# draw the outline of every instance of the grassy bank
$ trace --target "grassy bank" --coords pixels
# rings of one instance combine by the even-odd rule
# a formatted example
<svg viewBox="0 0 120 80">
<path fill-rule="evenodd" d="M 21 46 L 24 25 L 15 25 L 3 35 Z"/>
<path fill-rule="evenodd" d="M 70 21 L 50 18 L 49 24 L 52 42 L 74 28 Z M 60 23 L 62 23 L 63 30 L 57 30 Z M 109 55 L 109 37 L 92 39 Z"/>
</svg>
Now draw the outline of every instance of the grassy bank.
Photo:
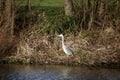
<svg viewBox="0 0 120 80">
<path fill-rule="evenodd" d="M 93 11 L 95 15 L 91 17 L 92 14 L 88 14 L 92 12 L 92 10 L 85 6 L 86 11 L 83 10 L 83 8 L 80 8 L 77 15 L 71 17 L 65 16 L 64 11 L 63 4 L 63 0 L 36 0 L 32 1 L 32 10 L 31 12 L 27 11 L 26 4 L 27 4 L 27 0 L 22 1 L 18 0 L 16 0 L 16 5 L 20 5 L 21 6 L 17 7 L 15 19 L 15 32 L 14 36 L 10 36 L 7 32 L 8 30 L 3 27 L 0 30 L 1 35 L 0 36 L 0 43 L 1 47 L 0 52 L 4 54 L 0 54 L 1 55 L 6 54 L 3 56 L 1 56 L 0 63 L 4 63 L 33 64 L 54 64 L 75 65 L 79 65 L 100 66 L 120 66 L 120 36 L 119 20 L 116 16 L 115 18 L 116 13 L 114 14 L 108 9 L 107 8 L 105 15 L 103 12 L 102 17 L 99 16 Z M 68 59 L 65 53 L 63 52 L 61 44 L 61 40 L 56 36 L 61 33 L 65 35 L 66 44 L 71 47 L 71 48 L 75 54 L 75 56 Z M 108 15 L 106 14 L 109 13 Z"/>
<path fill-rule="evenodd" d="M 120 34 L 115 32 L 106 32 L 106 30 L 102 31 L 103 32 L 99 31 L 82 31 L 75 36 L 76 35 L 65 35 L 65 41 L 67 45 L 69 45 L 73 51 L 75 56 L 67 58 L 67 55 L 63 52 L 61 44 L 61 39 L 59 38 L 55 35 L 51 35 L 45 34 L 46 35 L 39 34 L 38 29 L 36 29 L 36 31 L 34 26 L 33 28 L 21 33 L 21 38 L 19 43 L 17 46 L 17 50 L 14 54 L 13 52 L 14 55 L 9 56 L 5 57 L 1 60 L 1 63 L 6 63 L 25 64 L 50 64 L 69 65 L 85 65 L 89 66 L 114 67 L 119 67 L 120 65 L 120 59 L 119 55 L 120 51 Z"/>
</svg>

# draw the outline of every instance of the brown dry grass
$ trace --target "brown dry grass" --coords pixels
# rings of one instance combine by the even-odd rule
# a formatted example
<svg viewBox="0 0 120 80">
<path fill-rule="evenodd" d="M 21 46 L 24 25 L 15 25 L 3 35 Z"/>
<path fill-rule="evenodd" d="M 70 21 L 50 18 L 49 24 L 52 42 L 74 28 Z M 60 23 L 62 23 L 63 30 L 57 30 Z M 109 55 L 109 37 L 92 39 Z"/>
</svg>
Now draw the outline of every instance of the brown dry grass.
<svg viewBox="0 0 120 80">
<path fill-rule="evenodd" d="M 22 63 L 41 64 L 63 64 L 78 65 L 82 64 L 89 65 L 96 65 L 107 64 L 111 64 L 115 63 L 120 64 L 120 36 L 119 29 L 115 30 L 113 28 L 109 27 L 104 29 L 94 30 L 94 29 L 90 31 L 91 30 L 83 30 L 75 35 L 65 35 L 65 41 L 68 46 L 72 49 L 75 55 L 75 57 L 69 57 L 69 60 L 67 57 L 65 53 L 63 52 L 61 44 L 61 39 L 56 36 L 58 35 L 42 34 L 38 31 L 44 26 L 42 25 L 38 26 L 34 26 L 22 31 L 20 34 L 20 38 L 18 39 L 17 39 L 9 34 L 7 29 L 3 27 L 0 30 L 0 58 L 3 58 L 3 62 L 4 61 L 8 63 Z"/>
<path fill-rule="evenodd" d="M 61 44 L 61 39 L 59 38 L 55 35 L 50 35 L 46 34 L 42 35 L 34 29 L 31 29 L 24 33 L 22 32 L 19 44 L 17 45 L 17 49 L 16 54 L 18 55 L 8 57 L 7 60 L 11 63 L 17 62 L 20 63 L 45 64 L 62 64 L 79 65 L 83 64 L 88 65 L 101 65 L 106 64 L 104 65 L 116 64 L 120 64 L 120 34 L 114 30 L 112 31 L 106 30 L 106 29 L 98 31 L 82 31 L 75 36 L 73 35 L 65 35 L 65 41 L 68 46 L 74 51 L 75 55 L 75 57 L 69 57 L 69 60 L 67 57 L 65 53 L 63 52 Z"/>
</svg>

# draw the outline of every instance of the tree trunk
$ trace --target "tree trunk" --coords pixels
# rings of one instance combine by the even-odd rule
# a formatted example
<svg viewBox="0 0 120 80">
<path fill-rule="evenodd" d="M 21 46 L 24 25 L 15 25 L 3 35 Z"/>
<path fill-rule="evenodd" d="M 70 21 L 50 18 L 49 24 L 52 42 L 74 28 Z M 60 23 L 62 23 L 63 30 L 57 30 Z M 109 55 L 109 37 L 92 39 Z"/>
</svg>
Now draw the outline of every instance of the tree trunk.
<svg viewBox="0 0 120 80">
<path fill-rule="evenodd" d="M 28 0 L 28 5 L 27 3 L 28 7 L 28 11 L 31 12 L 31 0 Z"/>
<path fill-rule="evenodd" d="M 68 16 L 72 16 L 73 14 L 73 5 L 72 0 L 64 0 L 64 4 L 65 14 Z"/>
<path fill-rule="evenodd" d="M 0 20 L 1 24 L 0 22 L 0 27 L 4 26 L 4 28 L 5 26 L 8 32 L 8 34 L 12 34 L 13 36 L 14 30 L 14 1 L 12 0 L 0 0 Z"/>
<path fill-rule="evenodd" d="M 15 18 L 13 17 L 15 17 L 14 6 L 14 2 L 15 1 L 11 0 L 11 34 L 13 37 L 14 33 L 14 22 Z"/>
<path fill-rule="evenodd" d="M 11 11 L 11 7 L 10 0 L 1 0 L 0 2 L 1 6 L 0 11 L 1 22 L 1 26 L 6 23 L 8 23 L 9 18 L 10 20 Z"/>
</svg>

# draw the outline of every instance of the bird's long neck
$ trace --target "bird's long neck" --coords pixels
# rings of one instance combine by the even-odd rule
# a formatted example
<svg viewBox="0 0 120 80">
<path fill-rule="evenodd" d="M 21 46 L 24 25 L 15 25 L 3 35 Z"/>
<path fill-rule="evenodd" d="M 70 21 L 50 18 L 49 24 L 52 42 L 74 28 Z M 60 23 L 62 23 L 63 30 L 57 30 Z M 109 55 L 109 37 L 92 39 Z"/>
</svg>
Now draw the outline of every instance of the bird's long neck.
<svg viewBox="0 0 120 80">
<path fill-rule="evenodd" d="M 64 46 L 64 36 L 62 36 L 62 46 Z"/>
</svg>

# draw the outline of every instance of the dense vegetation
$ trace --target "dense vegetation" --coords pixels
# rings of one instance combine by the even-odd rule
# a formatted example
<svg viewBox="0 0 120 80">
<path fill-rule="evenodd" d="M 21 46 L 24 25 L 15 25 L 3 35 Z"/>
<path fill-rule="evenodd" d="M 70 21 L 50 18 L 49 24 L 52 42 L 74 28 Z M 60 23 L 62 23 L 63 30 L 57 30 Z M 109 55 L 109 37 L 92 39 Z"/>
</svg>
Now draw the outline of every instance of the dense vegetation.
<svg viewBox="0 0 120 80">
<path fill-rule="evenodd" d="M 58 62 L 60 63 L 64 63 L 63 59 L 60 58 L 59 51 L 60 50 L 55 47 L 61 47 L 59 45 L 54 43 L 58 43 L 55 36 L 60 33 L 67 34 L 64 36 L 68 36 L 67 40 L 69 40 L 68 43 L 72 40 L 74 44 L 71 46 L 80 58 L 76 57 L 73 61 L 74 62 L 75 60 L 77 64 L 81 63 L 86 64 L 90 64 L 109 63 L 107 64 L 114 63 L 119 63 L 120 41 L 120 1 L 118 0 L 68 0 L 69 1 L 71 1 L 71 15 L 67 16 L 64 1 L 67 1 L 67 0 L 14 0 L 5 0 L 7 1 L 1 0 L 0 3 L 1 4 L 0 9 L 1 10 L 0 17 L 0 55 L 3 60 L 6 56 L 8 56 L 7 60 L 11 62 L 17 62 L 16 57 L 14 58 L 13 56 L 17 55 L 18 57 L 22 55 L 26 59 L 23 59 L 23 61 L 28 59 L 32 60 L 33 64 L 35 62 L 39 62 L 39 58 L 43 63 L 48 63 L 57 59 L 59 61 L 59 58 L 62 62 Z M 42 55 L 36 54 L 38 55 L 32 53 L 47 53 L 47 55 L 49 51 L 49 54 L 48 56 L 51 60 L 46 61 L 46 55 L 40 56 Z M 9 8 L 3 4 L 5 4 L 12 7 L 10 8 Z M 58 56 L 59 54 L 59 57 L 55 57 L 57 52 Z M 9 60 L 9 56 L 11 57 L 12 55 L 12 59 Z M 50 55 L 54 53 L 54 57 Z M 32 59 L 36 58 L 37 57 L 36 61 Z"/>
<path fill-rule="evenodd" d="M 24 16 L 26 16 L 30 18 L 29 16 L 33 17 L 32 18 L 32 21 L 29 22 L 36 22 L 36 20 L 40 22 L 45 23 L 45 25 L 42 32 L 46 32 L 53 33 L 53 34 L 57 32 L 59 33 L 64 32 L 68 33 L 70 32 L 75 33 L 80 32 L 81 29 L 91 30 L 92 29 L 101 29 L 109 27 L 111 27 L 115 28 L 119 30 L 119 16 L 120 18 L 119 11 L 119 1 L 115 0 L 109 0 L 105 1 L 99 0 L 98 1 L 94 0 L 88 1 L 90 0 L 74 0 L 73 3 L 73 8 L 74 16 L 70 17 L 65 16 L 64 11 L 64 5 L 63 0 L 59 1 L 53 0 L 55 1 L 47 1 L 39 0 L 33 1 L 31 2 L 32 8 L 32 14 L 30 15 L 29 13 L 26 15 L 24 15 L 26 12 L 25 6 L 27 5 L 27 0 L 22 1 L 18 1 L 16 0 L 16 4 L 20 4 L 21 7 L 17 10 L 19 13 L 19 14 L 23 13 Z M 45 20 L 44 18 L 45 22 L 41 21 L 40 17 L 37 16 L 43 15 L 41 17 L 42 19 L 44 14 Z M 28 19 L 24 22 L 27 23 Z"/>
</svg>

